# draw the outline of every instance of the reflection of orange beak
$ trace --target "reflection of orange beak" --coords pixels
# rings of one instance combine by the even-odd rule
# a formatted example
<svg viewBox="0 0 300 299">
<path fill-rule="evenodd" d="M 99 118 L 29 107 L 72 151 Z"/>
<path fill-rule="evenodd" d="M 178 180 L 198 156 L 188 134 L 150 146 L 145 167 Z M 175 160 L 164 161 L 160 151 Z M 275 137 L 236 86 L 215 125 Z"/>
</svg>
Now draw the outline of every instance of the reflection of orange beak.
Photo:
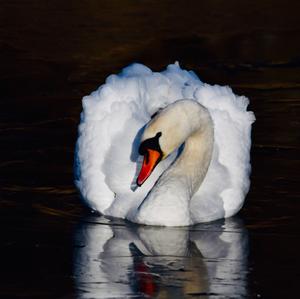
<svg viewBox="0 0 300 299">
<path fill-rule="evenodd" d="M 144 157 L 143 164 L 137 179 L 137 185 L 140 186 L 143 184 L 150 175 L 158 163 L 160 162 L 161 158 L 161 153 L 155 150 L 151 149 L 147 149 L 145 154 Z"/>
</svg>

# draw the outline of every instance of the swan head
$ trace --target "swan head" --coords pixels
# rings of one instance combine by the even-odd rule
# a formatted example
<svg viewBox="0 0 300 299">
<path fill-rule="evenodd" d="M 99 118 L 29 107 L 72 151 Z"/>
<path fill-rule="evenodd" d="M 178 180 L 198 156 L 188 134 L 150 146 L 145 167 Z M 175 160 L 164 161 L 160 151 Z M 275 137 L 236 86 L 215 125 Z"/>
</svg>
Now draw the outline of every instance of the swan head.
<svg viewBox="0 0 300 299">
<path fill-rule="evenodd" d="M 160 146 L 159 141 L 160 136 L 161 137 L 162 133 L 158 132 L 154 137 L 146 139 L 142 141 L 139 147 L 139 154 L 144 156 L 143 164 L 137 179 L 137 185 L 140 186 L 143 184 L 150 175 L 154 169 L 162 159 L 163 157 L 163 153 Z"/>
<path fill-rule="evenodd" d="M 146 181 L 160 161 L 164 159 L 181 145 L 184 141 L 191 128 L 182 125 L 187 122 L 182 122 L 182 112 L 179 107 L 171 105 L 174 107 L 167 107 L 154 116 L 147 125 L 142 136 L 139 148 L 139 154 L 144 156 L 143 164 L 137 179 L 137 185 L 140 186 Z"/>
</svg>

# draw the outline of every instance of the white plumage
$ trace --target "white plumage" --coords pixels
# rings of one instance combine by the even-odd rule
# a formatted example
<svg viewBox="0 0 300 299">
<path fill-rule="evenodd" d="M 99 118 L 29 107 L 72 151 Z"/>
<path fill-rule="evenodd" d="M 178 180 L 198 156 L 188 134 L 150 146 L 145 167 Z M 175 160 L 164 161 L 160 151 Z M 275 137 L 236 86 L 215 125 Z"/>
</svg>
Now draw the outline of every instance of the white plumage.
<svg viewBox="0 0 300 299">
<path fill-rule="evenodd" d="M 104 85 L 90 95 L 83 98 L 83 109 L 76 148 L 75 161 L 75 182 L 88 206 L 105 215 L 123 218 L 146 224 L 173 226 L 185 225 L 208 221 L 231 216 L 238 212 L 242 205 L 249 187 L 251 132 L 251 125 L 255 119 L 254 114 L 246 110 L 249 102 L 246 97 L 234 95 L 230 87 L 212 86 L 201 82 L 192 71 L 182 70 L 176 62 L 162 72 L 153 72 L 145 66 L 140 64 L 134 64 L 122 70 L 121 74 L 109 76 Z M 172 214 L 156 221 L 152 219 L 147 219 L 147 214 L 138 215 L 140 205 L 161 175 L 170 165 L 177 155 L 176 151 L 166 159 L 160 162 L 146 182 L 138 190 L 132 191 L 132 184 L 135 180 L 140 160 L 138 149 L 143 129 L 150 120 L 153 114 L 180 99 L 190 99 L 198 102 L 208 109 L 214 125 L 214 143 L 213 154 L 208 171 L 203 182 L 198 190 L 191 199 L 187 198 L 189 213 L 185 219 L 177 219 L 176 211 L 180 212 L 180 207 L 172 206 Z M 175 187 L 168 191 L 173 194 L 180 193 Z M 159 204 L 156 203 L 155 209 L 159 212 Z M 168 197 L 167 191 L 163 196 Z"/>
</svg>

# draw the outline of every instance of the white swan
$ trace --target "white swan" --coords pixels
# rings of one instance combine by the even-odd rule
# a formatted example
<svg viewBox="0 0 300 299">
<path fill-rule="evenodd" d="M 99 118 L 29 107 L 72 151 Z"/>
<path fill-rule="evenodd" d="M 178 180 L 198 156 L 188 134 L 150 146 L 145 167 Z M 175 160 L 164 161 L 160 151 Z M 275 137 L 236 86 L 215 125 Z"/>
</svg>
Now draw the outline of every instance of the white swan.
<svg viewBox="0 0 300 299">
<path fill-rule="evenodd" d="M 93 209 L 105 215 L 124 218 L 143 224 L 173 226 L 189 225 L 200 222 L 210 221 L 235 214 L 241 207 L 249 187 L 249 175 L 250 167 L 249 158 L 251 125 L 255 118 L 252 112 L 246 111 L 248 100 L 244 97 L 238 97 L 233 94 L 230 88 L 203 84 L 194 73 L 182 70 L 178 64 L 170 65 L 163 73 L 154 73 L 144 65 L 134 64 L 124 69 L 121 74 L 110 76 L 98 90 L 83 99 L 83 110 L 76 149 L 75 170 L 75 182 L 87 204 Z M 133 191 L 132 184 L 138 174 L 137 183 L 140 187 Z M 141 168 L 139 151 L 145 158 Z"/>
</svg>

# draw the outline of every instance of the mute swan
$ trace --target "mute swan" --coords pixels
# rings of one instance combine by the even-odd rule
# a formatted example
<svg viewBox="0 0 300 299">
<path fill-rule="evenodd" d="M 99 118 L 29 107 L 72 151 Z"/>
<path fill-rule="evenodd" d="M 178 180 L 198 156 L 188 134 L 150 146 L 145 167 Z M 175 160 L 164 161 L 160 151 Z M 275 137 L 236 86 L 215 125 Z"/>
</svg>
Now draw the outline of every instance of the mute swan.
<svg viewBox="0 0 300 299">
<path fill-rule="evenodd" d="M 83 98 L 83 109 L 76 148 L 75 159 L 75 183 L 81 193 L 82 197 L 91 209 L 109 216 L 124 218 L 134 222 L 151 225 L 174 226 L 184 226 L 231 216 L 238 212 L 242 205 L 249 188 L 250 159 L 249 154 L 251 143 L 251 125 L 255 119 L 254 114 L 247 110 L 248 98 L 235 96 L 229 87 L 213 86 L 202 83 L 194 73 L 182 70 L 176 62 L 161 73 L 153 72 L 148 68 L 140 64 L 134 64 L 126 68 L 118 75 L 112 75 L 107 78 L 106 83 L 90 95 Z"/>
</svg>

